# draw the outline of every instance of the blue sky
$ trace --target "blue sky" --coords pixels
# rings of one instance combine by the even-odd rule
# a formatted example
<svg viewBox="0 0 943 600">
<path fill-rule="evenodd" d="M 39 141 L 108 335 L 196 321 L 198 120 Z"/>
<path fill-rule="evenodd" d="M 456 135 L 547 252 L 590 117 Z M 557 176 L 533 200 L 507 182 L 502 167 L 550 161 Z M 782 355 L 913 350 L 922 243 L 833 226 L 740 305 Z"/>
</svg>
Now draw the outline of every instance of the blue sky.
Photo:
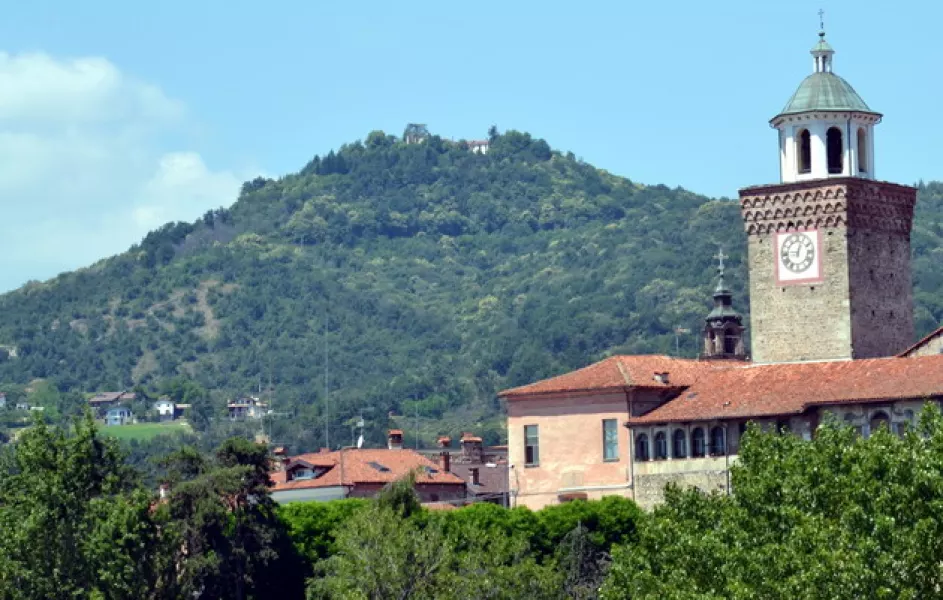
<svg viewBox="0 0 943 600">
<path fill-rule="evenodd" d="M 877 177 L 903 183 L 943 178 L 938 141 L 943 139 L 943 125 L 936 119 L 943 48 L 938 40 L 943 4 L 921 3 L 891 11 L 885 3 L 831 1 L 757 2 L 519 1 L 282 1 L 268 5 L 249 1 L 73 2 L 36 0 L 5 5 L 0 32 L 0 235 L 0 291 L 81 266 L 123 250 L 149 230 L 170 219 L 191 220 L 212 207 L 232 204 L 241 181 L 259 174 L 275 176 L 298 170 L 310 157 L 380 129 L 399 135 L 408 121 L 426 123 L 432 131 L 449 137 L 482 138 L 490 125 L 525 130 L 600 167 L 641 182 L 678 185 L 713 196 L 734 196 L 738 187 L 777 180 L 776 135 L 767 124 L 811 69 L 809 49 L 816 40 L 818 8 L 824 7 L 828 40 L 836 48 L 835 68 L 885 120 L 875 131 Z"/>
</svg>

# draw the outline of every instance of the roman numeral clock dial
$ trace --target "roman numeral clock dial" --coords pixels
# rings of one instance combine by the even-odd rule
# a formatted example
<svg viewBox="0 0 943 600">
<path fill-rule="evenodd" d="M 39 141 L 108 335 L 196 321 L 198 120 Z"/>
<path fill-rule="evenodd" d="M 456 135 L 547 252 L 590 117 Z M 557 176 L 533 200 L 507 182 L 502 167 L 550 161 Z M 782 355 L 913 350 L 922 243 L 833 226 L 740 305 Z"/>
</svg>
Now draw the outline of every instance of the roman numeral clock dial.
<svg viewBox="0 0 943 600">
<path fill-rule="evenodd" d="M 821 268 L 820 243 L 821 239 L 817 230 L 780 233 L 776 235 L 775 255 L 777 280 L 778 284 L 795 283 L 811 283 L 820 281 L 822 277 Z"/>
</svg>

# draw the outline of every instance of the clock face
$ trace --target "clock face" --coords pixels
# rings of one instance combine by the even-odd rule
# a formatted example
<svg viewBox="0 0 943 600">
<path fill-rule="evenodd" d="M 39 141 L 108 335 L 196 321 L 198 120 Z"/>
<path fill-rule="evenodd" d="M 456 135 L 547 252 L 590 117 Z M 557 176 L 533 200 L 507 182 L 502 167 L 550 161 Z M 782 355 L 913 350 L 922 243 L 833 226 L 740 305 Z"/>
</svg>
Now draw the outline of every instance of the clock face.
<svg viewBox="0 0 943 600">
<path fill-rule="evenodd" d="M 814 283 L 822 280 L 821 255 L 821 238 L 817 230 L 805 230 L 803 231 L 782 232 L 776 234 L 775 239 L 774 254 L 776 278 L 778 284 L 793 284 Z"/>
<path fill-rule="evenodd" d="M 810 236 L 803 232 L 790 234 L 782 240 L 780 247 L 780 259 L 784 267 L 794 273 L 803 273 L 809 270 L 815 259 L 816 250 L 815 245 Z"/>
</svg>

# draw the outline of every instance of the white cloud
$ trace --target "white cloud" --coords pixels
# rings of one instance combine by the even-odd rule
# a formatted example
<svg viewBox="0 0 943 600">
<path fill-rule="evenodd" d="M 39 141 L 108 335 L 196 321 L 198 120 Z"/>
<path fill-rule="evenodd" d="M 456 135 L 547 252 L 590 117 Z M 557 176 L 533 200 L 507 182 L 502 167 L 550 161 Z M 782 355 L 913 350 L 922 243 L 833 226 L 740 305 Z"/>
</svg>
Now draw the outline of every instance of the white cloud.
<svg viewBox="0 0 943 600">
<path fill-rule="evenodd" d="M 128 77 L 104 58 L 59 59 L 42 54 L 12 55 L 0 53 L 0 245 L 0 290 L 9 289 L 30 279 L 43 279 L 124 250 L 150 230 L 170 220 L 193 220 L 210 208 L 232 204 L 241 181 L 257 173 L 210 170 L 200 153 L 172 139 L 184 137 L 190 125 L 184 106 L 154 86 Z"/>
</svg>

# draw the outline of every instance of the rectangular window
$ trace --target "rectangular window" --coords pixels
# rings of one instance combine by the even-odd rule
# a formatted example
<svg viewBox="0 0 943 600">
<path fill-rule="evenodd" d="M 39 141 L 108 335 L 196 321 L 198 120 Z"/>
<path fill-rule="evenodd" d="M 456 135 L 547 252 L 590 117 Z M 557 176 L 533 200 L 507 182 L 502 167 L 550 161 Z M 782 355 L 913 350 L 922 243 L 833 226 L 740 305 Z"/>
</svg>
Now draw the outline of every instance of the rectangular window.
<svg viewBox="0 0 943 600">
<path fill-rule="evenodd" d="M 617 461 L 619 457 L 618 426 L 617 419 L 605 419 L 602 421 L 603 429 L 603 455 L 604 461 Z"/>
<path fill-rule="evenodd" d="M 525 465 L 539 465 L 539 434 L 537 425 L 524 425 L 525 451 Z"/>
</svg>

